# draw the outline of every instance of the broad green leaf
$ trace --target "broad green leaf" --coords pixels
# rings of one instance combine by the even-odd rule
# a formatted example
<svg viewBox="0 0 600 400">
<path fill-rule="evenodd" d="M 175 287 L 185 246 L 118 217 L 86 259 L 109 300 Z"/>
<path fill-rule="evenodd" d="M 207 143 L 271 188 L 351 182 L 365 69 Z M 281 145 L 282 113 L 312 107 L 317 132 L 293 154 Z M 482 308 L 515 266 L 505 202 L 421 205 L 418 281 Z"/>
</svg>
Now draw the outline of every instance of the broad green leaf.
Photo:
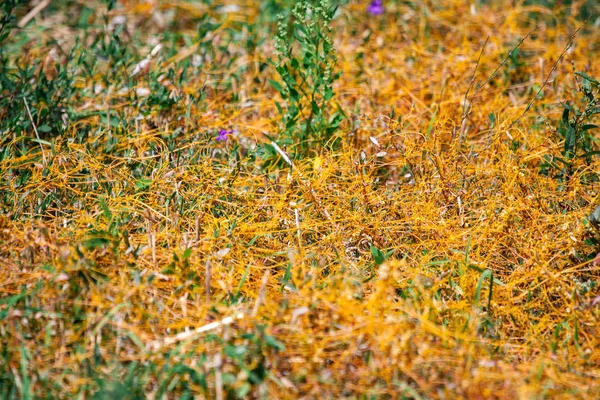
<svg viewBox="0 0 600 400">
<path fill-rule="evenodd" d="M 386 259 L 387 258 L 385 254 L 380 250 L 376 247 L 372 245 L 371 244 L 370 249 L 371 253 L 373 256 L 375 263 L 378 265 L 382 264 Z"/>
<path fill-rule="evenodd" d="M 138 180 L 137 180 L 134 185 L 137 190 L 144 190 L 148 188 L 152 183 L 152 180 L 147 178 L 142 178 Z"/>
</svg>

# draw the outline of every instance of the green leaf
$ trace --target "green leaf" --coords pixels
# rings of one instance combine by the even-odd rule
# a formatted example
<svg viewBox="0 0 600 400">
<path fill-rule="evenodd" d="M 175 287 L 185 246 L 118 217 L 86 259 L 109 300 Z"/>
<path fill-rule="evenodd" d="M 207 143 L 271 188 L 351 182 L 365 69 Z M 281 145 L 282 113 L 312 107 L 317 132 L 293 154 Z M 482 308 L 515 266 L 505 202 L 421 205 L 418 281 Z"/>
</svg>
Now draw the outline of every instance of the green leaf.
<svg viewBox="0 0 600 400">
<path fill-rule="evenodd" d="M 6 304 L 9 306 L 6 308 L 10 308 L 26 297 L 26 292 L 24 288 L 20 294 L 16 294 L 12 296 L 0 299 L 0 305 L 2 305 Z"/>
<path fill-rule="evenodd" d="M 49 125 L 45 124 L 44 125 L 38 126 L 37 129 L 40 132 L 47 133 L 52 131 L 52 129 Z"/>
<path fill-rule="evenodd" d="M 244 398 L 249 394 L 251 390 L 251 386 L 248 382 L 244 382 L 236 389 L 236 393 L 238 398 Z"/>
<path fill-rule="evenodd" d="M 598 155 L 600 154 L 600 151 L 591 151 L 580 155 L 579 157 L 582 158 L 591 157 L 589 156 Z"/>
<path fill-rule="evenodd" d="M 152 184 L 152 180 L 147 178 L 142 178 L 138 180 L 134 184 L 136 189 L 141 191 L 146 189 Z"/>
<path fill-rule="evenodd" d="M 575 75 L 577 75 L 587 80 L 596 85 L 600 85 L 600 82 L 590 77 L 590 76 L 583 72 L 575 72 Z"/>
<path fill-rule="evenodd" d="M 564 109 L 563 113 L 562 118 L 563 123 L 568 124 L 569 120 L 569 112 L 576 114 L 576 109 L 575 111 L 568 101 L 563 104 L 563 105 L 565 109 Z"/>
<path fill-rule="evenodd" d="M 49 142 L 45 140 L 35 138 L 31 138 L 28 140 L 31 140 L 33 142 L 45 145 L 52 146 L 52 143 Z"/>
<path fill-rule="evenodd" d="M 271 347 L 279 351 L 284 351 L 285 347 L 282 342 L 279 341 L 274 337 L 270 335 L 265 335 L 264 340 L 265 338 L 265 343 L 270 347 Z"/>
<path fill-rule="evenodd" d="M 472 269 L 480 273 L 483 273 L 485 271 L 484 269 L 472 264 L 468 264 L 467 267 L 470 269 Z"/>
<path fill-rule="evenodd" d="M 590 108 L 586 110 L 586 115 L 588 116 L 597 115 L 595 114 L 600 114 L 600 107 L 595 107 L 597 108 Z"/>
<path fill-rule="evenodd" d="M 567 157 L 572 154 L 574 153 L 575 148 L 577 140 L 577 133 L 573 126 L 572 125 L 568 125 L 567 127 L 564 148 L 564 153 L 565 157 Z"/>
<path fill-rule="evenodd" d="M 386 255 L 381 252 L 378 248 L 372 245 L 371 244 L 370 249 L 370 250 L 376 264 L 377 265 L 379 265 L 386 261 Z"/>
<path fill-rule="evenodd" d="M 344 117 L 343 115 L 339 114 L 335 114 L 329 123 L 330 127 L 334 128 L 338 128 L 341 122 L 343 121 Z"/>
<path fill-rule="evenodd" d="M 320 114 L 320 110 L 318 106 L 315 101 L 311 101 L 311 107 L 313 114 L 318 115 Z"/>
<path fill-rule="evenodd" d="M 268 81 L 271 85 L 276 90 L 285 98 L 284 94 L 284 90 L 280 83 L 270 79 L 268 79 Z"/>
<path fill-rule="evenodd" d="M 112 213 L 109 208 L 104 198 L 102 197 L 100 197 L 99 202 L 103 212 L 106 218 L 109 223 L 112 221 L 112 217 L 113 217 Z"/>
<path fill-rule="evenodd" d="M 102 248 L 109 245 L 112 241 L 107 238 L 101 237 L 94 237 L 83 241 L 82 245 L 88 250 L 94 250 L 98 248 Z"/>
<path fill-rule="evenodd" d="M 299 101 L 299 96 L 300 98 L 298 91 L 292 87 L 290 87 L 290 95 L 293 100 L 297 102 Z"/>
<path fill-rule="evenodd" d="M 6 31 L 1 34 L 0 35 L 0 44 L 9 36 L 10 32 L 11 31 Z"/>
<path fill-rule="evenodd" d="M 600 229 L 600 206 L 597 206 L 592 213 L 588 216 L 588 220 L 596 229 Z"/>
<path fill-rule="evenodd" d="M 119 127 L 119 119 L 115 116 L 111 115 L 109 120 L 107 117 L 106 112 L 100 115 L 102 124 L 106 125 L 107 123 L 107 121 L 111 128 L 115 128 Z"/>
<path fill-rule="evenodd" d="M 493 282 L 494 282 L 492 270 L 486 269 L 481 275 L 478 283 L 476 288 L 475 299 L 475 307 L 479 307 L 480 298 L 481 290 L 484 280 L 488 278 L 490 283 L 489 284 L 488 303 L 487 307 L 489 312 L 492 296 Z"/>
</svg>

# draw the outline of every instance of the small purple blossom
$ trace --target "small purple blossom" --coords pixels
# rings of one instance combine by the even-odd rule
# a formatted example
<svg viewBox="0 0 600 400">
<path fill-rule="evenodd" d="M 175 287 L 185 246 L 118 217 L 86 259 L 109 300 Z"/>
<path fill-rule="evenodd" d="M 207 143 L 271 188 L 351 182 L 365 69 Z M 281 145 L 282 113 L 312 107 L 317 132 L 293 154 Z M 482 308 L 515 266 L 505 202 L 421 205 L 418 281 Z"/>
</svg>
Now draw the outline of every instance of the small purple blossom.
<svg viewBox="0 0 600 400">
<path fill-rule="evenodd" d="M 384 13 L 385 11 L 385 7 L 383 4 L 383 0 L 372 0 L 368 7 L 367 8 L 367 12 L 368 12 L 373 15 L 380 15 Z"/>
<path fill-rule="evenodd" d="M 217 137 L 216 138 L 217 141 L 226 141 L 228 137 L 229 133 L 230 134 L 234 132 L 231 130 L 227 131 L 223 129 L 222 128 L 219 132 Z"/>
</svg>

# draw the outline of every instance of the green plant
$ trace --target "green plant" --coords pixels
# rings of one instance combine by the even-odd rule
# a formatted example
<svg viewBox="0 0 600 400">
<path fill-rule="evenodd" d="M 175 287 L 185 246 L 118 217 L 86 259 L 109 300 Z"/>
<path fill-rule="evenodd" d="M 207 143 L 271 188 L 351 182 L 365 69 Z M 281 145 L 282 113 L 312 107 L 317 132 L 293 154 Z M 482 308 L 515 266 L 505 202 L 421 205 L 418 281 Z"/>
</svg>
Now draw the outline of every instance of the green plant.
<svg viewBox="0 0 600 400">
<path fill-rule="evenodd" d="M 302 157 L 324 146 L 334 149 L 339 143 L 334 134 L 343 118 L 342 111 L 334 111 L 332 106 L 333 84 L 340 74 L 333 71 L 337 59 L 333 43 L 330 24 L 337 9 L 328 5 L 325 0 L 319 1 L 303 1 L 296 4 L 289 15 L 289 22 L 284 14 L 278 15 L 278 29 L 275 41 L 277 59 L 274 65 L 281 81 L 269 80 L 273 87 L 279 92 L 284 104 L 275 103 L 283 119 L 281 119 L 283 137 L 280 143 L 290 148 L 294 158 Z"/>
<path fill-rule="evenodd" d="M 581 169 L 583 163 L 588 167 L 592 162 L 593 156 L 600 154 L 598 147 L 598 139 L 591 133 L 599 127 L 594 123 L 594 119 L 600 112 L 600 83 L 582 71 L 574 74 L 582 79 L 577 89 L 581 95 L 581 99 L 577 102 L 566 101 L 562 104 L 564 109 L 556 131 L 564 141 L 563 147 L 560 156 L 546 155 L 545 160 L 540 166 L 541 174 L 552 176 L 562 181 L 570 179 L 574 172 Z M 598 178 L 597 173 L 589 172 L 582 175 L 583 183 L 590 182 L 596 182 Z"/>
<path fill-rule="evenodd" d="M 568 102 L 563 103 L 564 109 L 558 130 L 559 134 L 564 138 L 564 147 L 562 153 L 562 158 L 557 160 L 564 164 L 567 174 L 570 175 L 575 165 L 573 159 L 580 158 L 585 159 L 586 164 L 590 164 L 592 160 L 592 156 L 600 153 L 595 145 L 597 140 L 590 132 L 599 127 L 591 122 L 594 116 L 600 114 L 600 83 L 583 72 L 575 72 L 575 74 L 581 78 L 581 82 L 579 86 L 579 91 L 582 95 L 580 106 Z"/>
</svg>

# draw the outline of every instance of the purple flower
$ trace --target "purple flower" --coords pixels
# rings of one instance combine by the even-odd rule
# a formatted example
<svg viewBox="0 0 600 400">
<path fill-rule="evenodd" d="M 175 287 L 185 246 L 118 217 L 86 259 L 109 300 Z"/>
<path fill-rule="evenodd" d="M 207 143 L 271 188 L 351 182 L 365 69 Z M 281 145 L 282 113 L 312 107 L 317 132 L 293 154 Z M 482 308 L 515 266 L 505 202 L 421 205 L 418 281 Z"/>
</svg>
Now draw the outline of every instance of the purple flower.
<svg viewBox="0 0 600 400">
<path fill-rule="evenodd" d="M 228 137 L 226 136 L 232 133 L 234 132 L 231 130 L 227 131 L 223 129 L 222 128 L 219 132 L 217 137 L 216 138 L 217 141 L 226 141 Z"/>
<path fill-rule="evenodd" d="M 382 0 L 372 0 L 368 7 L 367 8 L 367 12 L 368 12 L 373 15 L 380 15 L 384 13 L 385 9 L 384 5 Z"/>
</svg>

